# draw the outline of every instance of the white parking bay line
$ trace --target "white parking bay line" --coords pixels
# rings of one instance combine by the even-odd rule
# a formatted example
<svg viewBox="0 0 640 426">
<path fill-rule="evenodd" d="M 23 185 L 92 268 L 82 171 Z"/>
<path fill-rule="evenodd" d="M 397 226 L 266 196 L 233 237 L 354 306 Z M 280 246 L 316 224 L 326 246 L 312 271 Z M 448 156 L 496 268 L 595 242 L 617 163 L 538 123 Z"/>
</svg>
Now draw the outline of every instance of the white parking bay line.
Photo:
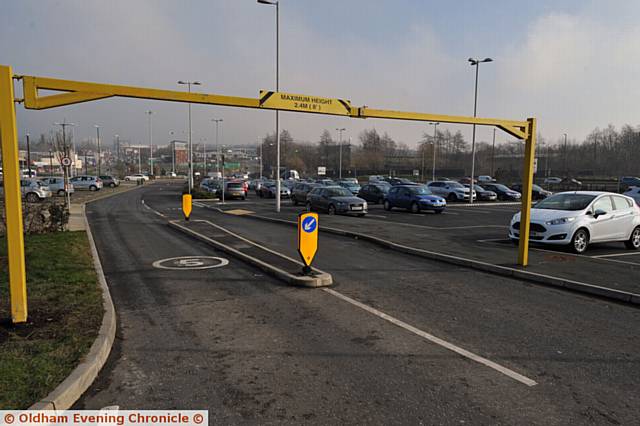
<svg viewBox="0 0 640 426">
<path fill-rule="evenodd" d="M 537 385 L 537 382 L 516 372 L 466 350 L 412 326 L 406 323 L 358 301 L 329 288 L 323 288 L 324 291 L 340 299 L 360 308 L 389 322 L 415 334 L 431 342 L 443 347 L 468 359 L 484 365 L 497 371 L 521 383 L 531 387 Z"/>
<path fill-rule="evenodd" d="M 612 254 L 600 255 L 591 256 L 589 257 L 596 258 L 605 258 L 612 257 L 625 256 L 629 256 L 640 255 L 640 252 L 632 252 L 630 253 L 616 253 Z"/>
</svg>

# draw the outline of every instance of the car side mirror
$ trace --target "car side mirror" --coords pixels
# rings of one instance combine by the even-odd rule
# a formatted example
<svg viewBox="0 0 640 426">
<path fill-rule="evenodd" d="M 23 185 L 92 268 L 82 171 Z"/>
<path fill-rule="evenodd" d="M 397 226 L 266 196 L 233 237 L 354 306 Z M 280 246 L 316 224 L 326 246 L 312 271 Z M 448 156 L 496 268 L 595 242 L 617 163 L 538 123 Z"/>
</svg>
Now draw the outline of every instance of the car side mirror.
<svg viewBox="0 0 640 426">
<path fill-rule="evenodd" d="M 596 219 L 600 216 L 606 215 L 607 213 L 607 212 L 601 209 L 597 209 L 596 211 L 595 209 L 594 218 L 596 218 Z"/>
</svg>

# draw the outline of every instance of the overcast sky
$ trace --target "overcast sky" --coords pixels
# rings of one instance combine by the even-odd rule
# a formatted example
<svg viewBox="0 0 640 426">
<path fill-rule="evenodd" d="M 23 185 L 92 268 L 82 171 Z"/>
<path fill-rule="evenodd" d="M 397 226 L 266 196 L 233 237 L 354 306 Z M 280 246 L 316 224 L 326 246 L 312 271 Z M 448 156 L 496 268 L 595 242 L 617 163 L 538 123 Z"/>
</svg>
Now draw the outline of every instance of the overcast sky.
<svg viewBox="0 0 640 426">
<path fill-rule="evenodd" d="M 640 1 L 550 1 L 302 0 L 280 0 L 281 45 L 280 86 L 282 91 L 348 99 L 356 106 L 472 116 L 474 71 L 467 61 L 467 57 L 493 57 L 494 63 L 481 64 L 478 115 L 514 119 L 538 117 L 538 130 L 551 141 L 568 132 L 569 138 L 581 139 L 596 126 L 637 124 L 640 107 Z M 5 0 L 0 17 L 0 62 L 14 67 L 14 73 L 178 90 L 177 79 L 200 80 L 204 92 L 257 98 L 260 89 L 274 89 L 275 9 L 252 0 L 167 1 L 149 0 Z M 187 105 L 117 98 L 43 111 L 27 111 L 18 106 L 19 135 L 49 133 L 53 122 L 66 119 L 77 124 L 75 138 L 93 137 L 95 122 L 103 126 L 103 140 L 108 141 L 116 134 L 136 142 L 147 142 L 146 110 L 154 110 L 154 143 L 168 142 L 172 130 L 183 139 L 187 126 Z M 274 112 L 203 106 L 193 106 L 194 141 L 214 142 L 213 118 L 223 118 L 221 143 L 236 144 L 255 143 L 273 129 Z M 349 119 L 283 112 L 281 122 L 296 140 L 317 141 L 323 129 L 347 128 L 344 136 L 356 138 L 365 127 L 388 133 L 396 140 L 414 146 L 428 126 L 420 123 Z M 478 139 L 490 140 L 492 130 L 481 127 Z M 470 127 L 447 125 L 453 132 L 460 128 L 469 139 Z M 498 133 L 498 141 L 507 140 L 507 135 Z"/>
</svg>

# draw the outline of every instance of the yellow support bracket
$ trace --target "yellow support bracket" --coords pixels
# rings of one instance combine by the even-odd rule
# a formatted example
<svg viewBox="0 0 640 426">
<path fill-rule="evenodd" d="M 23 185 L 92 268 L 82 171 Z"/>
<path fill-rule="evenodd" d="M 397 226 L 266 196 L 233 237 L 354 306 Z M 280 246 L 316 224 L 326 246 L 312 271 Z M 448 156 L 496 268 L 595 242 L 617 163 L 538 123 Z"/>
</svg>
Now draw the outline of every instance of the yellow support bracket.
<svg viewBox="0 0 640 426">
<path fill-rule="evenodd" d="M 179 91 L 164 90 L 117 85 L 73 81 L 41 77 L 24 76 L 25 108 L 38 110 L 111 97 L 122 97 L 180 102 L 253 108 L 259 108 L 259 99 L 209 94 L 191 93 Z M 70 93 L 43 96 L 38 96 L 38 90 L 56 90 Z"/>
</svg>

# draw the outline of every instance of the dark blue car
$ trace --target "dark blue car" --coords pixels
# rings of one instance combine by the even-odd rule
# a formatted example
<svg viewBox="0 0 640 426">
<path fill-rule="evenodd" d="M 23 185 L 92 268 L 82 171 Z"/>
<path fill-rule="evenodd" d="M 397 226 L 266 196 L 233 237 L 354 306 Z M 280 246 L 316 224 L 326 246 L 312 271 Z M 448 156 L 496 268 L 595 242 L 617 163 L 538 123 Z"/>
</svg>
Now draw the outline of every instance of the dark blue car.
<svg viewBox="0 0 640 426">
<path fill-rule="evenodd" d="M 398 185 L 390 188 L 384 202 L 384 206 L 385 210 L 390 210 L 395 207 L 404 208 L 409 210 L 414 213 L 418 213 L 423 210 L 431 210 L 438 214 L 445 210 L 446 204 L 446 200 L 442 197 L 435 195 L 425 186 L 409 185 Z"/>
</svg>

